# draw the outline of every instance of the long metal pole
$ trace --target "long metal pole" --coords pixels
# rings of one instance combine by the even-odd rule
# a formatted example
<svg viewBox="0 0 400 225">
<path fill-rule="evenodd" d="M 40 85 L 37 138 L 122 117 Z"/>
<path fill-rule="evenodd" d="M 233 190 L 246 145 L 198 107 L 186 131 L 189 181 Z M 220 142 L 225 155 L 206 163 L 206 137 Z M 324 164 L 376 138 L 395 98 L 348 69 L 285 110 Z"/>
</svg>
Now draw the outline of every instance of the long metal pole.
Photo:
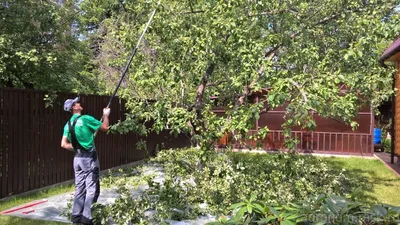
<svg viewBox="0 0 400 225">
<path fill-rule="evenodd" d="M 132 53 L 128 62 L 123 71 L 119 81 L 112 95 L 109 100 L 108 105 L 107 103 L 107 108 L 110 107 L 111 103 L 117 92 L 127 72 L 134 57 L 145 34 L 155 14 L 159 4 L 160 4 L 160 2 L 159 0 L 156 7 L 153 11 L 149 20 L 146 25 L 145 29 L 143 31 Z M 104 116 L 102 116 L 100 120 L 101 121 L 103 121 Z M 97 133 L 97 130 L 94 135 L 95 137 Z"/>
<path fill-rule="evenodd" d="M 111 104 L 112 100 L 115 96 L 122 82 L 122 81 L 126 74 L 135 55 L 138 49 L 142 39 L 150 24 L 156 12 L 156 10 L 160 2 L 160 0 L 157 5 L 157 6 L 152 13 L 150 18 L 144 30 L 141 35 L 133 52 L 125 68 L 117 85 L 111 97 L 110 98 L 108 103 L 107 106 L 108 108 Z"/>
<path fill-rule="evenodd" d="M 112 100 L 115 96 L 122 82 L 122 81 L 126 74 L 135 55 L 138 49 L 142 39 L 150 24 L 156 12 L 156 10 L 160 2 L 161 1 L 159 1 L 156 8 L 154 9 L 148 22 L 137 43 L 137 44 L 125 68 L 117 85 L 111 97 L 110 98 L 108 103 L 107 106 L 108 108 L 111 104 Z"/>
</svg>

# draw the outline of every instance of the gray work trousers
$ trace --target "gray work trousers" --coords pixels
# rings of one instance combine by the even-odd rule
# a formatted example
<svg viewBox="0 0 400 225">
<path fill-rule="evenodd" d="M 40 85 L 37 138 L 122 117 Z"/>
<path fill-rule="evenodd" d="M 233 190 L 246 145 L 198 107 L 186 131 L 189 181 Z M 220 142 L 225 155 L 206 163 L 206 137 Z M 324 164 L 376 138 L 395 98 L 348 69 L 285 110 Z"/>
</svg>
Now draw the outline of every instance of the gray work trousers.
<svg viewBox="0 0 400 225">
<path fill-rule="evenodd" d="M 71 221 L 74 223 L 93 224 L 92 219 L 92 214 L 91 207 L 93 203 L 96 203 L 100 193 L 99 172 L 99 163 L 97 153 L 94 148 L 93 151 L 89 152 L 81 151 L 78 150 L 75 154 L 74 158 L 73 165 L 75 176 L 75 183 L 76 187 L 75 194 L 72 211 L 72 217 Z"/>
</svg>

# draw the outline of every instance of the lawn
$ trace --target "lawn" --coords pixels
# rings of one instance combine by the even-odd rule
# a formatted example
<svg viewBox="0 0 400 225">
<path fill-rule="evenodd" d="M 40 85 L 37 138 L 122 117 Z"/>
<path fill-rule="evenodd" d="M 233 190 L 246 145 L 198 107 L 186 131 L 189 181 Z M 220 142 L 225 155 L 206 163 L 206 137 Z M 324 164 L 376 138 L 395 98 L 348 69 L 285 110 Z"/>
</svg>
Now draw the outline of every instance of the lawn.
<svg viewBox="0 0 400 225">
<path fill-rule="evenodd" d="M 371 186 L 362 191 L 366 194 L 367 198 L 363 200 L 371 203 L 376 202 L 385 203 L 400 206 L 400 196 L 398 192 L 400 185 L 400 177 L 394 172 L 386 167 L 383 162 L 377 159 L 368 159 L 356 157 L 346 158 L 334 157 L 324 158 L 323 160 L 327 161 L 329 164 L 337 169 L 346 169 L 350 176 L 355 177 L 364 177 Z"/>
<path fill-rule="evenodd" d="M 361 200 L 370 203 L 381 202 L 400 206 L 400 197 L 397 193 L 400 186 L 400 179 L 394 172 L 389 169 L 379 160 L 354 157 L 349 158 L 331 157 L 321 157 L 322 161 L 325 161 L 329 167 L 338 172 L 345 168 L 347 177 L 357 180 L 364 181 L 362 185 L 363 198 Z M 29 202 L 62 193 L 73 191 L 73 186 L 62 186 L 20 198 L 14 198 L 10 200 L 0 202 L 0 209 L 1 211 Z M 64 223 L 55 222 L 28 220 L 7 216 L 0 216 L 0 224 L 4 224 L 39 225 L 51 225 L 62 224 Z M 270 158 L 270 155 L 266 155 L 261 158 Z"/>
<path fill-rule="evenodd" d="M 17 206 L 37 200 L 49 197 L 55 195 L 63 193 L 70 192 L 74 190 L 74 186 L 70 185 L 61 186 L 49 189 L 32 194 L 22 197 L 8 199 L 7 201 L 0 201 L 0 212 L 11 208 Z M 34 220 L 30 220 L 17 217 L 8 216 L 0 215 L 0 225 L 9 225 L 13 224 L 24 225 L 56 225 L 65 224 L 65 223 Z"/>
</svg>

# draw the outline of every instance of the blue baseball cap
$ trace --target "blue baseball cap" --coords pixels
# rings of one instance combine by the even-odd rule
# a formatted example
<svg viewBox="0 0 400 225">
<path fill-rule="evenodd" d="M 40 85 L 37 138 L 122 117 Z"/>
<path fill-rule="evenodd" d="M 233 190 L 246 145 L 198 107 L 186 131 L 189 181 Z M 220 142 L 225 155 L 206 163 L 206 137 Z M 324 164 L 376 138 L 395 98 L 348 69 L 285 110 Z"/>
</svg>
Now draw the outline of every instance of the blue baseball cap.
<svg viewBox="0 0 400 225">
<path fill-rule="evenodd" d="M 67 111 L 71 111 L 72 109 L 72 105 L 73 107 L 74 103 L 79 102 L 79 97 L 74 98 L 76 99 L 67 99 L 64 103 L 64 110 Z"/>
</svg>

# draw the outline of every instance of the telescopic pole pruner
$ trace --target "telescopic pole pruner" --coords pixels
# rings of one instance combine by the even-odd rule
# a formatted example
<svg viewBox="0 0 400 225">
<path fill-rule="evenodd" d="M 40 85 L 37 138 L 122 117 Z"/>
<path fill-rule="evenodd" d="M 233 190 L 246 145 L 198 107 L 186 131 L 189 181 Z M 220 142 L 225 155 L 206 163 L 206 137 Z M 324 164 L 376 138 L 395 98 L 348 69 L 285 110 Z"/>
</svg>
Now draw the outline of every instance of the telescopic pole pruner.
<svg viewBox="0 0 400 225">
<path fill-rule="evenodd" d="M 141 35 L 138 41 L 136 46 L 133 51 L 128 62 L 123 71 L 119 81 L 112 95 L 109 100 L 108 105 L 107 103 L 107 108 L 110 107 L 111 103 L 117 92 L 127 72 L 134 57 L 145 34 L 155 14 L 159 4 L 160 4 L 160 2 L 159 0 L 156 7 L 153 11 L 148 22 L 147 22 L 146 26 Z M 104 117 L 103 115 L 100 121 L 103 121 L 103 117 Z M 95 137 L 97 133 L 97 130 L 94 135 Z"/>
</svg>

